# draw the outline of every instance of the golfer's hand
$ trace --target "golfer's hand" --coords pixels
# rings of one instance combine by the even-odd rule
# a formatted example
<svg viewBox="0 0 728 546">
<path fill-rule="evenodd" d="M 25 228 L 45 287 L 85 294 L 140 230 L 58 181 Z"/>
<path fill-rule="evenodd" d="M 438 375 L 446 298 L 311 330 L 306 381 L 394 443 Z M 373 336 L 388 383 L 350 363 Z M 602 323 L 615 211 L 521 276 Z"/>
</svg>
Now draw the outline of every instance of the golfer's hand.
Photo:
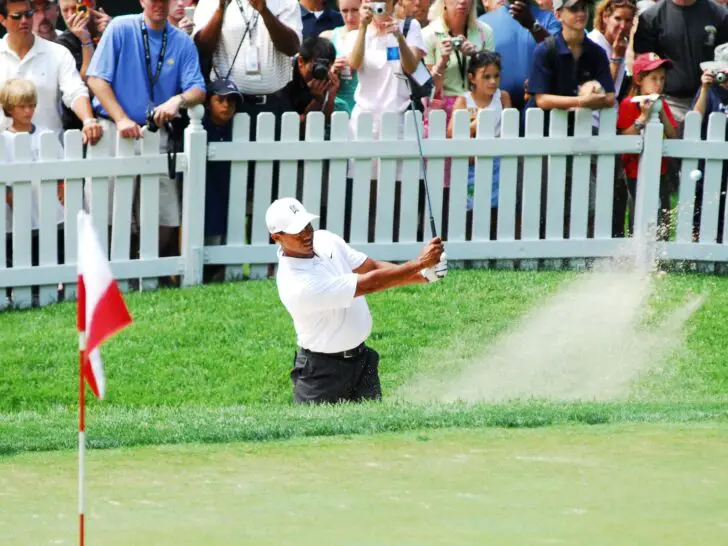
<svg viewBox="0 0 728 546">
<path fill-rule="evenodd" d="M 419 258 L 420 263 L 423 269 L 432 268 L 439 262 L 444 252 L 444 246 L 442 240 L 438 237 L 433 239 L 426 245 Z"/>
</svg>

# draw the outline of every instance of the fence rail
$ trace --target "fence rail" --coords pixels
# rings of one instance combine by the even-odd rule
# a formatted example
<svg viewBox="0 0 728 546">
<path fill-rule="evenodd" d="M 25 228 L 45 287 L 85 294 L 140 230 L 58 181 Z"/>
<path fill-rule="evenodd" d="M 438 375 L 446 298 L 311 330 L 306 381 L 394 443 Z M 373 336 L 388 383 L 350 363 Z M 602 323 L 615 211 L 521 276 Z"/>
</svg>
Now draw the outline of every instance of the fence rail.
<svg viewBox="0 0 728 546">
<path fill-rule="evenodd" d="M 138 156 L 130 140 L 107 138 L 84 153 L 79 131 L 66 132 L 61 156 L 54 133 L 42 134 L 38 151 L 27 134 L 15 137 L 13 162 L 0 165 L 0 193 L 12 187 L 12 211 L 6 224 L 6 208 L 0 206 L 0 224 L 7 226 L 5 244 L 0 244 L 0 288 L 9 288 L 13 305 L 24 307 L 33 303 L 31 287 L 36 286 L 41 306 L 57 300 L 61 282 L 65 298 L 74 297 L 76 242 L 75 215 L 82 206 L 91 212 L 94 225 L 108 249 L 114 274 L 122 281 L 122 288 L 156 288 L 159 276 L 182 275 L 184 285 L 200 284 L 205 264 L 225 265 L 228 279 L 242 274 L 244 264 L 250 265 L 250 277 L 265 276 L 276 257 L 264 221 L 265 210 L 274 197 L 297 196 L 331 230 L 345 235 L 352 244 L 378 258 L 395 261 L 412 258 L 429 235 L 422 195 L 422 172 L 415 127 L 424 135 L 421 116 L 384 114 L 379 139 L 372 137 L 373 119 L 365 113 L 359 120 L 357 136 L 350 133 L 347 114 L 336 112 L 327 126 L 321 113 L 309 113 L 302 141 L 298 114 L 286 113 L 280 122 L 280 137 L 276 140 L 276 123 L 271 113 L 258 116 L 255 140 L 250 139 L 250 119 L 244 113 L 235 117 L 232 142 L 207 142 L 200 106 L 189 111 L 191 120 L 175 170 L 183 176 L 181 256 L 168 258 L 159 257 L 159 178 L 167 174 L 167 156 L 159 151 L 159 133 L 145 133 Z M 641 154 L 635 202 L 635 234 L 652 234 L 657 223 L 660 167 L 665 156 L 680 162 L 675 234 L 653 245 L 663 260 L 728 262 L 727 229 L 722 223 L 723 162 L 728 159 L 724 115 L 711 115 L 706 139 L 701 138 L 701 117 L 694 113 L 687 115 L 683 139 L 665 141 L 659 119 L 651 120 L 642 136 L 617 135 L 615 111 L 602 111 L 598 134 L 593 134 L 591 111 L 576 110 L 571 123 L 567 112 L 551 112 L 546 133 L 544 112 L 533 108 L 526 113 L 523 137 L 518 111 L 509 109 L 502 113 L 500 137 L 495 137 L 496 120 L 492 112 L 479 113 L 476 137 L 471 138 L 468 112 L 455 112 L 452 138 L 447 138 L 445 112 L 432 112 L 422 146 L 437 228 L 447 240 L 449 258 L 469 261 L 485 267 L 493 259 L 498 266 L 530 269 L 538 267 L 584 267 L 585 259 L 615 256 L 625 240 L 611 237 L 616 165 L 620 154 Z M 204 231 L 205 178 L 208 162 L 232 162 L 227 240 L 220 246 L 205 246 Z M 500 161 L 498 207 L 490 207 L 494 161 Z M 474 182 L 472 210 L 468 211 L 468 175 Z M 138 223 L 131 223 L 138 180 Z M 63 207 L 55 200 L 59 180 L 63 182 Z M 700 167 L 705 176 L 698 183 L 690 174 Z M 695 210 L 700 210 L 699 235 L 695 238 Z"/>
</svg>

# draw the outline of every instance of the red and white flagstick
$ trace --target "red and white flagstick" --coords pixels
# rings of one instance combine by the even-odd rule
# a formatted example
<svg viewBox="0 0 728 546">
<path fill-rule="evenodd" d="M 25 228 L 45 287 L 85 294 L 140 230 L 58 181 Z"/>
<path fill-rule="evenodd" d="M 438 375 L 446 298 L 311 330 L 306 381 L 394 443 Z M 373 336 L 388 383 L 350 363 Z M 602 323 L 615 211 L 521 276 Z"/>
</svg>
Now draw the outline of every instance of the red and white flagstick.
<svg viewBox="0 0 728 546">
<path fill-rule="evenodd" d="M 81 331 L 79 333 L 79 434 L 78 438 L 79 446 L 79 527 L 79 542 L 80 546 L 84 546 L 85 542 L 84 501 L 85 463 L 85 387 L 84 364 L 85 346 L 86 342 L 85 337 L 85 332 Z"/>
</svg>

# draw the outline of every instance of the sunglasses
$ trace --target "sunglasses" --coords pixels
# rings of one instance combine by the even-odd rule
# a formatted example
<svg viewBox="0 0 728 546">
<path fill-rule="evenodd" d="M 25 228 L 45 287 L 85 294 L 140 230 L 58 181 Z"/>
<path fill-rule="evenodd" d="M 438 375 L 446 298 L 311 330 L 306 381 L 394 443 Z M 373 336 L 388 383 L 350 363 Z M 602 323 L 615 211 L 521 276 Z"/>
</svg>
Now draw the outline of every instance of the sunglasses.
<svg viewBox="0 0 728 546">
<path fill-rule="evenodd" d="M 7 15 L 9 16 L 7 17 L 15 21 L 19 21 L 24 17 L 27 19 L 32 19 L 33 15 L 34 15 L 35 11 L 34 9 L 31 9 L 24 12 L 18 12 Z"/>
</svg>

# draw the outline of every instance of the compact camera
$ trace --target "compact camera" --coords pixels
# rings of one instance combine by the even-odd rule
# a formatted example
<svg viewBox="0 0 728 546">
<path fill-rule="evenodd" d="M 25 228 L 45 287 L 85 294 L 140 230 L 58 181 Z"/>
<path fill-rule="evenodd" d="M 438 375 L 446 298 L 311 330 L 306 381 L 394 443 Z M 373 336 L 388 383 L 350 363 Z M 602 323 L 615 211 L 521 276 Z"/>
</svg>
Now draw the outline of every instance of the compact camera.
<svg viewBox="0 0 728 546">
<path fill-rule="evenodd" d="M 331 64 L 329 60 L 324 58 L 316 58 L 313 63 L 312 70 L 313 78 L 317 80 L 323 81 L 327 81 L 329 77 L 330 64 Z"/>
<path fill-rule="evenodd" d="M 88 16 L 90 12 L 91 8 L 91 0 L 76 0 L 76 13 L 82 13 Z"/>
<path fill-rule="evenodd" d="M 386 14 L 386 2 L 370 2 L 369 5 L 373 14 L 376 16 L 382 16 Z"/>
<path fill-rule="evenodd" d="M 460 51 L 461 48 L 464 42 L 464 37 L 460 36 L 456 36 L 451 39 L 452 46 L 455 51 Z"/>
<path fill-rule="evenodd" d="M 724 72 L 717 72 L 715 73 L 714 74 L 715 82 L 718 84 L 723 84 L 727 82 L 728 80 L 728 73 Z"/>
<path fill-rule="evenodd" d="M 156 133 L 160 128 L 156 123 L 154 118 L 156 109 L 149 109 L 146 114 L 146 118 L 145 122 L 147 127 L 147 130 L 152 133 Z M 169 128 L 165 126 L 165 128 L 169 133 Z M 165 122 L 165 125 L 169 124 L 169 122 Z"/>
</svg>

